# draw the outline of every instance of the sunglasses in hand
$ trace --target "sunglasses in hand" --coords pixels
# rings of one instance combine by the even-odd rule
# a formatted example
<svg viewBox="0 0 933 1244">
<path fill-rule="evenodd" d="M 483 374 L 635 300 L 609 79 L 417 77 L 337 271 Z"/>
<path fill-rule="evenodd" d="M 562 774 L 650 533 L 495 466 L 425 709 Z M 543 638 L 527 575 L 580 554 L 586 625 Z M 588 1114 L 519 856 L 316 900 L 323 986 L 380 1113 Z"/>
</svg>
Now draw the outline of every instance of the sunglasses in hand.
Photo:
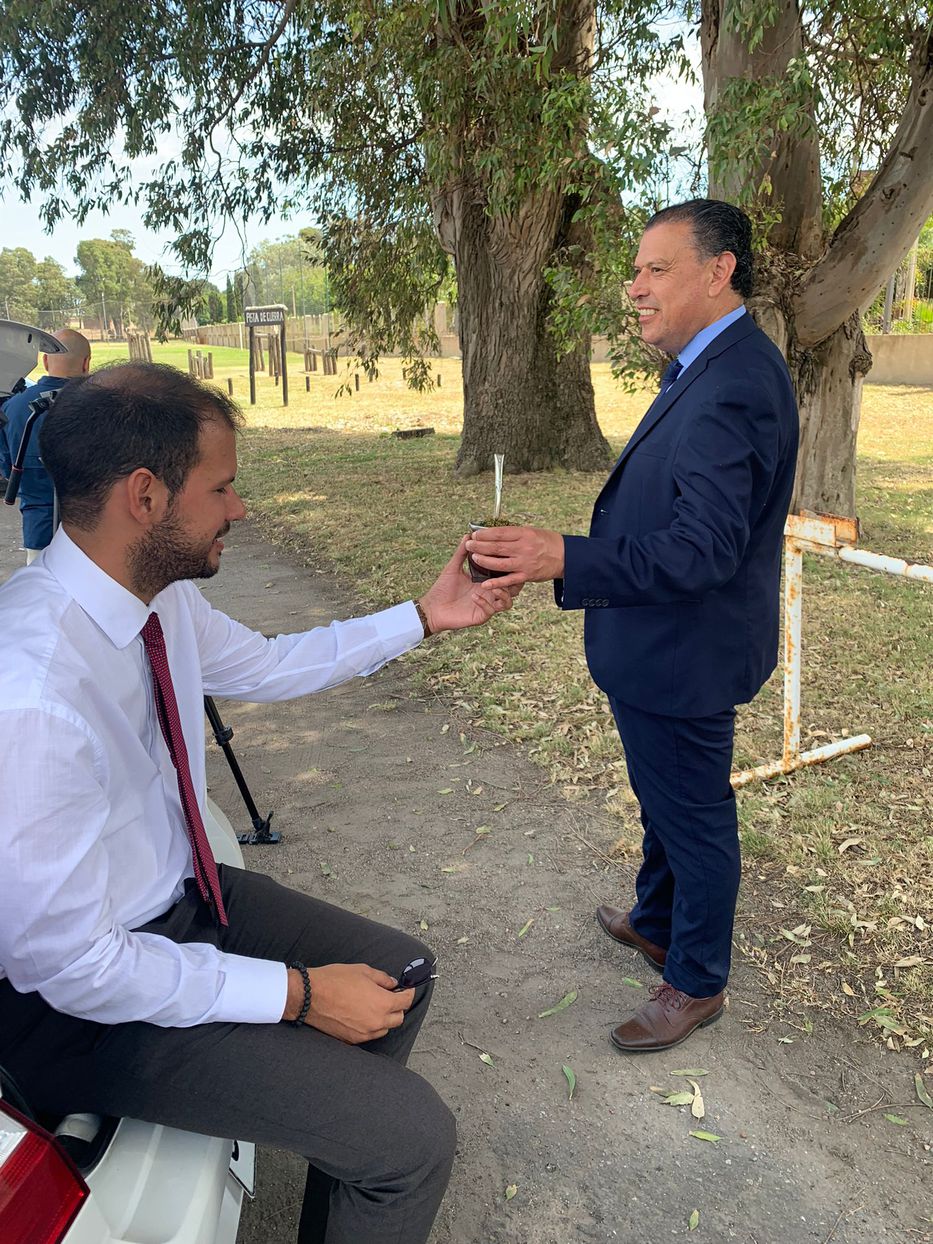
<svg viewBox="0 0 933 1244">
<path fill-rule="evenodd" d="M 430 980 L 437 980 L 437 974 L 434 970 L 437 960 L 431 961 L 423 957 L 419 957 L 407 964 L 398 975 L 398 983 L 393 991 L 396 992 L 418 987 L 427 984 Z"/>
</svg>

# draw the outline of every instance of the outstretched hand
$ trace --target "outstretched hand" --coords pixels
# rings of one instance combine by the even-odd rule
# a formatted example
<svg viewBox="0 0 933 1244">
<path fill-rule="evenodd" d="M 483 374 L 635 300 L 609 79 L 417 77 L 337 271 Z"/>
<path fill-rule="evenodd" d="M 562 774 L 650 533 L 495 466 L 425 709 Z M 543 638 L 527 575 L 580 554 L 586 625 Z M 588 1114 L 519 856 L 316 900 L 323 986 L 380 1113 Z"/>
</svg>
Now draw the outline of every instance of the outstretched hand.
<svg viewBox="0 0 933 1244">
<path fill-rule="evenodd" d="M 564 542 L 562 534 L 545 529 L 509 526 L 503 527 L 482 528 L 468 536 L 466 548 L 477 565 L 485 569 L 505 572 L 505 577 L 496 581 L 503 586 L 563 578 L 564 568 Z"/>
<path fill-rule="evenodd" d="M 419 601 L 432 631 L 460 629 L 485 623 L 495 614 L 509 609 L 520 588 L 520 583 L 490 580 L 480 584 L 473 584 L 465 567 L 467 552 L 467 537 L 465 536 L 435 582 Z"/>
</svg>

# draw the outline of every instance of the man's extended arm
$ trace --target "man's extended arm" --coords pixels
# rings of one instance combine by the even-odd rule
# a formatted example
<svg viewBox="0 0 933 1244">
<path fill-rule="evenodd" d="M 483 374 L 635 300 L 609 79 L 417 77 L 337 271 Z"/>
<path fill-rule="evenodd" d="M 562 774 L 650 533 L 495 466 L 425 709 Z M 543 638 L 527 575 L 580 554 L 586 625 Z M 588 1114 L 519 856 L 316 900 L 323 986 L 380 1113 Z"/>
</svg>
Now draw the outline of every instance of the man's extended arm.
<svg viewBox="0 0 933 1244">
<path fill-rule="evenodd" d="M 412 601 L 367 616 L 333 623 L 300 633 L 268 639 L 212 608 L 192 583 L 181 585 L 194 621 L 205 694 L 269 703 L 310 694 L 372 672 L 418 644 L 425 633 Z M 465 554 L 465 538 L 431 588 L 420 599 L 432 632 L 480 625 L 512 605 L 512 592 L 493 581 L 475 586 L 462 571 Z"/>
<path fill-rule="evenodd" d="M 561 603 L 564 608 L 580 608 L 589 597 L 607 600 L 609 607 L 663 603 L 699 597 L 732 578 L 746 550 L 750 527 L 765 500 L 779 457 L 779 425 L 767 412 L 751 410 L 746 389 L 727 394 L 721 393 L 696 414 L 677 451 L 671 470 L 677 490 L 671 525 L 639 536 L 599 537 L 567 536 L 531 528 L 490 529 L 475 533 L 468 545 L 479 564 L 508 572 L 504 583 L 563 578 Z M 493 556 L 481 555 L 486 548 Z"/>
</svg>

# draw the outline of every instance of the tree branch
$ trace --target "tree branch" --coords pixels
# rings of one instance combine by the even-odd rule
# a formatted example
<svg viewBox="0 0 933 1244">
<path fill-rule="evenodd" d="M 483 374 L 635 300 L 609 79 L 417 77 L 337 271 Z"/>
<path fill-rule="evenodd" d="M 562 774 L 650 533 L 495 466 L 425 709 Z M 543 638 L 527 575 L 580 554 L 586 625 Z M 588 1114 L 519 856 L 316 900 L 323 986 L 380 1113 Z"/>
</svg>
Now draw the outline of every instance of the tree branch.
<svg viewBox="0 0 933 1244">
<path fill-rule="evenodd" d="M 933 147 L 933 28 L 925 33 L 916 59 L 912 85 L 900 125 L 888 153 L 864 195 L 839 226 L 825 254 L 809 271 L 795 300 L 796 326 L 799 343 L 807 349 L 826 339 L 871 298 L 904 258 L 933 209 L 933 179 L 929 172 L 929 154 Z"/>
<path fill-rule="evenodd" d="M 272 51 L 282 34 L 297 5 L 297 0 L 287 0 L 280 19 L 267 40 L 261 46 L 261 52 L 254 70 L 245 76 L 236 94 L 227 106 L 208 122 L 206 132 L 210 132 L 222 121 L 228 118 L 242 98 L 247 89 L 256 79 L 268 63 Z"/>
</svg>

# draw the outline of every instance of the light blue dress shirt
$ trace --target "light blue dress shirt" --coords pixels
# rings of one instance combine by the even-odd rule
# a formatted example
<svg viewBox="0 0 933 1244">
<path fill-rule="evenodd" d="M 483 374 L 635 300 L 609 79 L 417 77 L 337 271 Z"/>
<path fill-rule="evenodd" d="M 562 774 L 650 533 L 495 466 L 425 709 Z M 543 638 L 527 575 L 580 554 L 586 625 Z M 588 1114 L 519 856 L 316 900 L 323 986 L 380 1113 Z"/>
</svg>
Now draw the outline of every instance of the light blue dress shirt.
<svg viewBox="0 0 933 1244">
<path fill-rule="evenodd" d="M 677 358 L 683 368 L 678 379 L 718 335 L 746 314 L 745 306 L 743 305 L 718 319 L 700 331 L 679 353 Z"/>
</svg>

